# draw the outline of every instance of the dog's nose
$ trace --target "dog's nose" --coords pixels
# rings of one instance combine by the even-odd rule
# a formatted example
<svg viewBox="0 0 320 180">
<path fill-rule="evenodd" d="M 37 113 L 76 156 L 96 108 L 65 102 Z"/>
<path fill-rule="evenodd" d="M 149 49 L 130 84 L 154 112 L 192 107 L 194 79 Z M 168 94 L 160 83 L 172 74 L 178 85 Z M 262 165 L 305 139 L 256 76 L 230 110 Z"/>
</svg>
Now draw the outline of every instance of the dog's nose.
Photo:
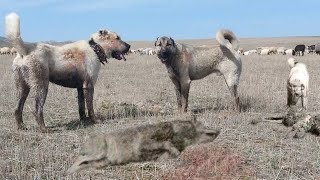
<svg viewBox="0 0 320 180">
<path fill-rule="evenodd" d="M 129 50 L 131 46 L 129 44 L 125 43 L 126 49 L 126 51 L 130 51 Z"/>
</svg>

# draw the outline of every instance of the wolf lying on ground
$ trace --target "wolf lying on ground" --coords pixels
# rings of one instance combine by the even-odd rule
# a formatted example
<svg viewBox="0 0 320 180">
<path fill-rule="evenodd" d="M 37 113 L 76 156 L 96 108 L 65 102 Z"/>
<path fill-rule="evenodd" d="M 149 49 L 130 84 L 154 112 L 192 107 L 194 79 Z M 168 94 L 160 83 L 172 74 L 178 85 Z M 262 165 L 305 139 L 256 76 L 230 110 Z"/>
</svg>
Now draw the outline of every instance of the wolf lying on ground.
<svg viewBox="0 0 320 180">
<path fill-rule="evenodd" d="M 131 162 L 136 162 L 165 159 L 177 157 L 187 146 L 194 144 L 211 142 L 219 135 L 220 131 L 215 129 L 207 129 L 199 122 L 194 119 L 186 121 L 178 120 L 167 122 L 162 122 L 155 124 L 151 124 L 125 129 L 106 134 L 102 134 L 90 137 L 83 147 L 78 158 L 72 166 L 68 169 L 67 173 L 72 173 L 84 169 L 92 167 L 93 168 L 99 168 L 110 165 L 116 165 L 125 164 Z"/>
</svg>

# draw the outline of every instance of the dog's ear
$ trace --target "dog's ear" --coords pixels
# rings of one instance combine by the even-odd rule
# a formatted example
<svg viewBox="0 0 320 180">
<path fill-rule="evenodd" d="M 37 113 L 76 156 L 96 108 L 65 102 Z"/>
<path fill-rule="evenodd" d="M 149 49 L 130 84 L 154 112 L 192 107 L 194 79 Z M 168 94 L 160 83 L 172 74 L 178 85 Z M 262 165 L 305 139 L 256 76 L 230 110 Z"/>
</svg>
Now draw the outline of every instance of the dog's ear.
<svg viewBox="0 0 320 180">
<path fill-rule="evenodd" d="M 99 32 L 100 37 L 101 36 L 106 36 L 104 35 L 108 34 L 108 31 L 104 29 L 100 29 Z"/>
<path fill-rule="evenodd" d="M 175 45 L 175 41 L 170 37 L 170 41 L 171 40 L 173 45 Z"/>
<path fill-rule="evenodd" d="M 156 47 L 157 42 L 159 38 L 158 36 L 154 44 Z"/>
</svg>

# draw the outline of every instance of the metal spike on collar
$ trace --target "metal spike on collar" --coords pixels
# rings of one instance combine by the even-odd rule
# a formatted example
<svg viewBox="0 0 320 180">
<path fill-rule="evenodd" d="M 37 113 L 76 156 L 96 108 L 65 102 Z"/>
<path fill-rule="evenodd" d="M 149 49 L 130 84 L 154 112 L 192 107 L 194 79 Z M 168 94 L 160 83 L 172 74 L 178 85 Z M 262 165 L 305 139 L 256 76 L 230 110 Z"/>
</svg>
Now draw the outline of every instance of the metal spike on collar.
<svg viewBox="0 0 320 180">
<path fill-rule="evenodd" d="M 105 53 L 102 47 L 91 38 L 89 41 L 89 44 L 90 46 L 94 51 L 98 57 L 99 61 L 104 65 L 105 65 L 104 62 L 108 63 L 106 54 Z"/>
</svg>

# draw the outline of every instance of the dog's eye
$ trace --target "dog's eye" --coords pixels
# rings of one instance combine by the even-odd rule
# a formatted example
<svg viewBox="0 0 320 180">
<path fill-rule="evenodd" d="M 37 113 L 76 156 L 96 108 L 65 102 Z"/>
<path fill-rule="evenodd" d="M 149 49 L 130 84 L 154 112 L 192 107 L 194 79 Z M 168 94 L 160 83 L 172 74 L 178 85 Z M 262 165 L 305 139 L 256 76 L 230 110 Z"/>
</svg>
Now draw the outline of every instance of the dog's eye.
<svg viewBox="0 0 320 180">
<path fill-rule="evenodd" d="M 168 43 L 167 46 L 171 46 L 173 44 Z"/>
</svg>

